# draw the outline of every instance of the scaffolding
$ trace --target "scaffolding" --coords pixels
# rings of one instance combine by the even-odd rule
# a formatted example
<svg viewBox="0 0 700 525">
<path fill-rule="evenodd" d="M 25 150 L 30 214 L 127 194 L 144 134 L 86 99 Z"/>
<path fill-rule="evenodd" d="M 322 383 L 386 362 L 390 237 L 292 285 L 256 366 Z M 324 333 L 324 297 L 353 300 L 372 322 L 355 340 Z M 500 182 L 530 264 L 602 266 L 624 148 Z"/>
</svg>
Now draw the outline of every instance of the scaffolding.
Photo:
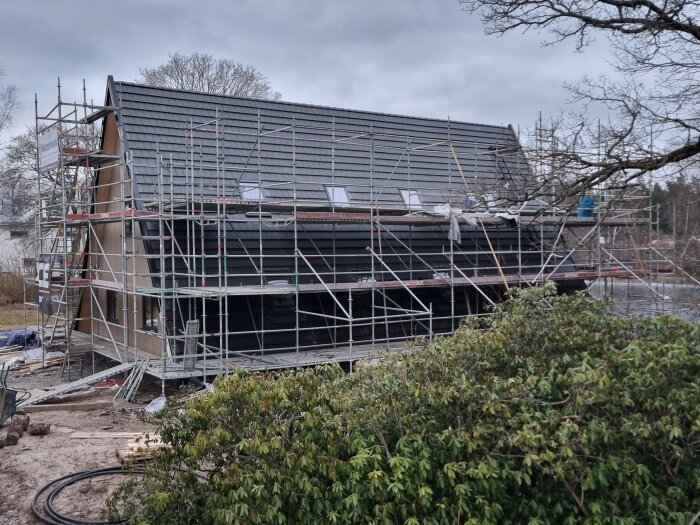
<svg viewBox="0 0 700 525">
<path fill-rule="evenodd" d="M 257 131 L 227 129 L 221 114 L 205 122 L 191 122 L 182 132 L 188 145 L 185 159 L 158 150 L 143 166 L 123 148 L 106 152 L 92 145 L 86 127 L 111 117 L 118 108 L 91 104 L 63 102 L 59 85 L 58 103 L 45 115 L 37 114 L 38 144 L 50 132 L 57 137 L 57 159 L 49 166 L 37 165 L 40 200 L 37 269 L 28 303 L 38 307 L 37 322 L 46 349 L 60 343 L 69 363 L 75 348 L 85 346 L 120 363 L 139 363 L 133 369 L 164 380 L 225 374 L 238 367 L 254 370 L 294 368 L 335 361 L 352 365 L 359 359 L 375 356 L 382 350 L 403 351 L 408 340 L 451 334 L 464 317 L 485 315 L 510 287 L 529 286 L 549 280 L 578 289 L 594 281 L 602 283 L 603 296 L 634 282 L 661 303 L 659 309 L 674 308 L 657 276 L 681 273 L 667 252 L 651 243 L 659 229 L 649 197 L 632 190 L 612 194 L 602 189 L 592 193 L 597 205 L 587 217 L 541 202 L 495 202 L 493 195 L 503 194 L 503 182 L 525 179 L 530 172 L 520 149 L 506 143 L 483 153 L 479 144 L 455 141 L 448 135 L 437 141 L 411 135 L 391 136 L 368 129 L 356 130 L 294 122 L 274 129 L 262 128 L 259 113 Z M 308 188 L 319 183 L 297 173 L 298 143 L 319 143 L 330 152 L 325 172 L 330 188 L 354 189 L 345 181 L 336 183 L 336 148 L 349 142 L 366 150 L 367 174 L 361 193 L 365 199 L 317 198 Z M 420 174 L 411 171 L 411 162 L 423 156 L 451 159 L 447 186 L 430 194 L 421 188 L 422 203 L 412 201 L 413 182 Z M 399 205 L 383 193 L 399 163 L 388 176 L 375 174 L 376 158 L 388 149 L 398 152 L 408 199 Z M 264 148 L 282 144 L 292 153 L 284 158 L 290 177 L 280 182 L 265 177 L 259 159 Z M 500 177 L 497 184 L 481 184 L 476 159 L 481 154 L 495 155 Z M 364 235 L 363 250 L 349 250 L 342 241 L 347 231 Z M 147 183 L 155 190 L 144 195 L 134 189 L 145 181 L 133 179 L 148 170 L 155 171 Z M 232 141 L 248 153 L 243 162 L 232 160 L 226 145 Z M 285 240 L 272 249 L 264 244 L 271 232 Z M 441 241 L 417 246 L 428 230 Z M 454 241 L 455 234 L 473 239 L 467 250 Z M 505 229 L 513 233 L 505 242 L 498 232 Z M 199 145 L 204 136 L 214 149 Z M 445 203 L 441 210 L 424 203 Z M 257 230 L 257 238 L 244 237 Z"/>
<path fill-rule="evenodd" d="M 35 95 L 35 128 L 37 132 L 37 178 L 38 212 L 35 235 L 36 257 L 36 274 L 25 281 L 25 305 L 36 308 L 36 322 L 45 350 L 57 346 L 65 347 L 66 362 L 64 366 L 70 376 L 70 357 L 73 352 L 73 329 L 79 320 L 77 313 L 83 292 L 83 277 L 89 225 L 68 220 L 69 214 L 88 209 L 91 205 L 90 188 L 94 185 L 95 175 L 104 162 L 118 160 L 116 156 L 103 155 L 97 148 L 94 125 L 112 109 L 87 103 L 87 92 L 83 81 L 83 103 L 67 103 L 61 99 L 61 86 L 59 81 L 57 102 L 46 116 L 39 116 L 38 100 Z M 42 152 L 47 153 L 45 166 L 41 160 Z M 48 137 L 49 141 L 41 141 L 39 137 Z"/>
</svg>

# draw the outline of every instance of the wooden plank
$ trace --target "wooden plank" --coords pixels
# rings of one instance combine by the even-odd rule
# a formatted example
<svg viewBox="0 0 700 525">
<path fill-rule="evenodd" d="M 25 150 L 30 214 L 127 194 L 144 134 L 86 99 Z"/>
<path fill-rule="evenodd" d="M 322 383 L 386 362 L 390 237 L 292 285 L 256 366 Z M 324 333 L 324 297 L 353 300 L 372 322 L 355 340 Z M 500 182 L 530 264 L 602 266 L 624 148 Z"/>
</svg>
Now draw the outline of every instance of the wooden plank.
<svg viewBox="0 0 700 525">
<path fill-rule="evenodd" d="M 13 345 L 9 346 L 6 346 L 0 347 L 0 352 L 9 352 L 21 350 L 24 348 L 22 345 Z"/>
<path fill-rule="evenodd" d="M 144 432 L 105 432 L 101 431 L 83 432 L 78 431 L 70 435 L 71 438 L 76 439 L 111 439 L 134 438 L 144 435 Z M 157 434 L 151 434 L 151 436 L 155 436 Z"/>
<path fill-rule="evenodd" d="M 145 210 L 127 209 L 128 210 L 123 210 L 107 212 L 87 214 L 88 213 L 69 213 L 64 217 L 68 220 L 100 220 L 115 219 L 139 217 L 157 217 L 159 213 Z"/>
<path fill-rule="evenodd" d="M 86 403 L 71 403 L 55 404 L 33 405 L 20 407 L 25 413 L 41 412 L 64 411 L 84 411 L 108 408 L 113 406 L 113 401 L 96 401 L 98 402 Z"/>
<path fill-rule="evenodd" d="M 20 351 L 16 351 L 8 352 L 1 354 L 0 355 L 0 363 L 6 362 L 15 357 L 23 356 L 25 354 L 24 353 L 21 349 Z"/>
</svg>

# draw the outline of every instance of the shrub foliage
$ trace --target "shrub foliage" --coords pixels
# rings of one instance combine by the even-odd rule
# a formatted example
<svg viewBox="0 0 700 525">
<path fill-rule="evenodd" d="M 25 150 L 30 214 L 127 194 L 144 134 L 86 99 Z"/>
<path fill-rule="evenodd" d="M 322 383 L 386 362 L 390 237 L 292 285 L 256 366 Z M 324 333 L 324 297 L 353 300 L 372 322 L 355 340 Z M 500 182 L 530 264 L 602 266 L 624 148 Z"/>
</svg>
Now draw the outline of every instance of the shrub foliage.
<svg viewBox="0 0 700 525">
<path fill-rule="evenodd" d="M 113 512 L 124 513 L 132 523 L 232 524 L 237 523 L 466 523 L 475 524 L 616 523 L 687 524 L 700 507 L 700 328 L 672 317 L 624 320 L 608 315 L 601 304 L 582 296 L 557 296 L 552 286 L 519 291 L 487 320 L 467 322 L 452 336 L 346 375 L 336 366 L 276 374 L 236 373 L 217 380 L 215 392 L 188 402 L 183 412 L 171 407 L 157 416 L 161 434 L 174 447 L 148 467 L 142 480 L 123 487 L 111 504 Z"/>
</svg>

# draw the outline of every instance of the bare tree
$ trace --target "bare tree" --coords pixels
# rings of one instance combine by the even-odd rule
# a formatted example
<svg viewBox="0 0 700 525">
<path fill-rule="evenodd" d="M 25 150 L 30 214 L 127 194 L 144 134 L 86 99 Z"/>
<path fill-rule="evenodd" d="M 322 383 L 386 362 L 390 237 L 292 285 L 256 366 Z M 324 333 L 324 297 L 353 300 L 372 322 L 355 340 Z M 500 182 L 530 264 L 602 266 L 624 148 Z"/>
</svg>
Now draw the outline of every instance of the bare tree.
<svg viewBox="0 0 700 525">
<path fill-rule="evenodd" d="M 18 221 L 31 220 L 31 210 L 36 208 L 36 158 L 37 152 L 35 133 L 31 129 L 24 133 L 13 137 L 6 149 L 4 156 L 0 161 L 0 196 L 5 204 L 5 209 L 10 211 L 8 215 Z"/>
<path fill-rule="evenodd" d="M 660 233 L 668 238 L 673 233 L 674 262 L 687 272 L 700 277 L 700 170 L 682 170 L 674 180 L 669 180 L 663 185 L 656 183 L 652 189 L 653 204 L 658 205 L 658 214 L 656 218 L 660 226 Z M 655 242 L 665 248 L 664 243 L 668 244 L 668 240 L 659 239 Z"/>
<path fill-rule="evenodd" d="M 29 231 L 33 223 L 37 202 L 35 162 L 27 164 L 25 160 L 28 156 L 19 154 L 27 145 L 26 141 L 18 141 L 26 135 L 21 135 L 12 139 L 8 146 L 4 150 L 5 154 L 0 160 L 0 202 L 2 206 L 0 213 L 4 227 L 0 232 L 0 241 L 11 240 L 17 231 L 24 237 L 13 243 L 3 246 L 4 250 L 0 255 L 0 269 L 4 271 L 19 272 L 23 267 L 22 261 L 35 253 L 35 244 Z"/>
<path fill-rule="evenodd" d="M 0 85 L 0 134 L 10 126 L 14 116 L 19 107 L 15 86 L 4 86 Z M 4 70 L 0 68 L 0 77 L 5 75 Z"/>
<path fill-rule="evenodd" d="M 28 211 L 36 209 L 38 196 L 37 163 L 38 154 L 36 130 L 35 126 L 28 126 L 26 131 L 13 137 L 9 142 L 0 161 L 0 196 L 13 208 L 13 214 L 26 216 Z M 43 171 L 39 174 L 42 193 L 60 190 L 61 178 L 65 179 L 65 184 L 70 187 L 91 183 L 90 178 L 91 170 L 78 163 L 65 167 L 63 174 L 57 170 Z M 99 147 L 99 129 L 93 124 L 80 124 L 68 129 L 63 128 L 61 137 L 63 147 L 87 151 L 96 151 Z"/>
<path fill-rule="evenodd" d="M 281 97 L 280 93 L 273 90 L 268 80 L 255 67 L 221 58 L 215 58 L 209 54 L 196 52 L 189 55 L 185 55 L 178 53 L 170 54 L 169 59 L 166 63 L 154 68 L 141 68 L 139 81 L 150 85 L 255 98 L 277 100 Z"/>
<path fill-rule="evenodd" d="M 0 201 L 2 205 L 0 212 L 3 216 L 3 220 L 22 222 L 29 217 L 28 211 L 32 208 L 33 185 L 29 176 L 31 169 L 26 170 L 18 165 L 11 159 L 11 155 L 15 150 L 15 138 L 6 146 L 1 149 L 4 153 L 0 159 Z M 7 129 L 12 123 L 15 114 L 19 107 L 15 88 L 11 86 L 0 86 L 0 133 Z M 0 77 L 4 75 L 4 71 L 0 68 Z"/>
<path fill-rule="evenodd" d="M 700 162 L 700 5 L 698 0 L 670 0 L 661 2 L 652 0 L 459 0 L 469 12 L 481 14 L 488 34 L 498 35 L 510 32 L 534 30 L 548 33 L 550 37 L 543 44 L 554 45 L 569 40 L 574 41 L 578 52 L 587 47 L 598 33 L 607 36 L 612 47 L 612 62 L 622 80 L 607 78 L 584 78 L 576 85 L 566 85 L 579 109 L 566 118 L 553 121 L 547 126 L 549 138 L 547 152 L 536 161 L 548 164 L 548 185 L 558 187 L 555 200 L 560 201 L 601 183 L 611 186 L 624 186 L 633 182 L 641 182 L 644 175 L 681 166 L 687 168 Z M 609 116 L 605 122 L 592 117 L 603 109 Z"/>
<path fill-rule="evenodd" d="M 5 159 L 6 165 L 11 167 L 16 171 L 20 171 L 26 174 L 26 176 L 36 178 L 37 146 L 35 127 L 31 125 L 25 132 L 13 137 L 5 153 Z"/>
</svg>

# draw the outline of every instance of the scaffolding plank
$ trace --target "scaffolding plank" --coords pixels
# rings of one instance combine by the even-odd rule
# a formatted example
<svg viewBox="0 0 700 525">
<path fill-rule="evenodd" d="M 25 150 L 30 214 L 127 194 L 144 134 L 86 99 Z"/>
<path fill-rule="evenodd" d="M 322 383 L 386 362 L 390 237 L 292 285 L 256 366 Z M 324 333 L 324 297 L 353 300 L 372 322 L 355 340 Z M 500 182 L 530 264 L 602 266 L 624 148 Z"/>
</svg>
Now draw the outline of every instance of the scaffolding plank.
<svg viewBox="0 0 700 525">
<path fill-rule="evenodd" d="M 283 203 L 236 200 L 226 198 L 216 201 L 205 200 L 192 203 L 171 203 L 165 206 L 165 210 L 162 215 L 155 211 L 138 210 L 139 216 L 172 218 L 173 214 L 181 218 L 188 215 L 197 216 L 202 213 L 217 214 L 221 213 L 252 212 L 281 213 L 289 214 L 299 222 L 368 223 L 376 221 L 386 225 L 425 225 L 448 224 L 452 219 L 426 210 L 409 214 L 405 208 L 394 208 L 363 206 L 343 207 L 343 211 L 329 210 L 331 206 L 324 202 L 303 202 L 296 205 Z M 510 214 L 512 218 L 523 224 L 538 224 L 565 225 L 569 227 L 590 227 L 598 224 L 606 226 L 620 226 L 649 223 L 649 217 L 613 217 L 603 218 L 574 216 L 569 214 L 547 215 L 520 215 Z M 488 226 L 510 225 L 509 217 L 488 212 L 470 212 L 457 215 L 456 219 L 461 224 L 470 224 L 477 220 Z M 99 214 L 81 214 L 75 219 L 119 219 L 130 215 L 119 215 L 125 212 L 109 212 L 111 215 Z M 78 214 L 69 214 L 66 218 L 72 218 Z"/>
<path fill-rule="evenodd" d="M 365 290 L 374 289 L 397 289 L 405 286 L 409 288 L 441 287 L 445 286 L 502 285 L 504 278 L 499 275 L 482 276 L 446 278 L 434 278 L 398 281 L 372 281 L 324 283 L 304 283 L 297 285 L 264 285 L 212 286 L 166 288 L 164 295 L 168 298 L 175 296 L 207 297 L 271 295 L 290 295 L 298 292 L 303 293 L 326 292 L 327 288 L 333 291 Z M 587 280 L 605 277 L 626 278 L 645 273 L 640 270 L 611 269 L 602 271 L 592 270 L 584 270 L 569 272 L 559 272 L 552 275 L 544 274 L 506 274 L 504 279 L 510 284 L 527 282 Z M 85 286 L 90 285 L 100 288 L 123 291 L 122 283 L 97 279 L 71 279 L 68 284 L 72 286 Z M 138 288 L 129 283 L 126 290 L 140 294 L 160 296 L 161 291 L 158 287 Z"/>
<path fill-rule="evenodd" d="M 160 216 L 157 212 L 132 209 L 124 210 L 96 213 L 70 213 L 66 214 L 66 220 L 74 221 L 95 220 L 120 220 L 126 218 L 132 218 L 136 217 L 141 218 L 146 218 L 150 217 L 157 218 Z"/>
<path fill-rule="evenodd" d="M 69 393 L 118 374 L 129 370 L 133 367 L 135 363 L 123 363 L 98 373 L 86 377 L 70 383 L 61 385 L 41 394 L 34 396 L 22 403 L 17 407 L 22 408 L 26 406 L 38 404 L 63 394 Z"/>
<path fill-rule="evenodd" d="M 291 201 L 287 202 L 272 202 L 256 201 L 225 197 L 221 197 L 217 199 L 200 199 L 194 202 L 190 201 L 172 202 L 166 204 L 165 209 L 176 214 L 209 213 L 225 212 L 226 213 L 249 212 L 292 213 L 301 211 L 334 212 L 339 209 L 344 213 L 356 213 L 367 212 L 382 213 L 388 215 L 405 215 L 408 210 L 404 207 L 357 205 L 344 206 L 334 205 L 327 201 L 313 200 L 300 200 L 295 203 Z M 153 210 L 158 206 L 157 201 L 146 205 Z"/>
<path fill-rule="evenodd" d="M 533 217 L 522 217 L 521 220 L 524 224 L 535 223 L 558 225 L 564 225 L 567 227 L 591 227 L 599 224 L 602 226 L 624 226 L 636 224 L 648 224 L 650 221 L 649 217 L 609 217 L 605 218 L 568 216 L 552 216 L 545 215 Z"/>
<path fill-rule="evenodd" d="M 526 274 L 506 274 L 503 278 L 499 275 L 476 276 L 467 278 L 457 276 L 453 279 L 435 278 L 399 281 L 371 281 L 336 283 L 304 283 L 298 285 L 299 293 L 324 292 L 326 288 L 335 291 L 402 288 L 405 284 L 408 288 L 440 287 L 454 285 L 460 286 L 483 285 L 503 285 L 504 279 L 510 284 L 516 284 L 522 282 L 540 282 L 546 280 L 558 281 L 585 280 L 603 277 L 627 278 L 635 274 L 639 275 L 638 271 L 631 272 L 623 269 L 612 269 L 603 271 L 586 271 L 560 272 L 552 275 Z M 215 287 L 185 287 L 171 290 L 171 292 L 194 296 L 244 295 L 281 295 L 294 294 L 298 288 L 292 285 L 287 286 L 265 285 L 243 285 L 241 286 Z"/>
<path fill-rule="evenodd" d="M 429 213 L 381 216 L 382 214 L 338 212 L 298 211 L 296 217 L 299 222 L 366 223 L 375 221 L 387 225 L 425 225 L 448 224 L 451 219 L 444 216 Z M 645 224 L 649 222 L 649 217 L 616 217 L 599 219 L 594 217 L 586 218 L 567 215 L 545 215 L 541 216 L 512 216 L 522 224 L 534 224 L 563 225 L 570 227 L 590 227 L 599 224 L 605 226 L 622 226 L 636 224 Z M 488 226 L 508 225 L 510 221 L 507 218 L 489 213 L 464 213 L 456 216 L 458 224 L 468 224 L 477 220 Z"/>
<path fill-rule="evenodd" d="M 301 222 L 322 222 L 345 223 L 362 223 L 377 222 L 387 225 L 424 225 L 447 224 L 452 220 L 447 217 L 435 214 L 424 214 L 386 215 L 367 213 L 300 211 L 296 214 L 297 220 Z M 478 214 L 464 214 L 456 217 L 459 223 L 464 224 L 468 223 L 472 219 L 478 219 L 489 225 L 502 225 L 507 224 L 505 220 L 488 213 Z"/>
</svg>

